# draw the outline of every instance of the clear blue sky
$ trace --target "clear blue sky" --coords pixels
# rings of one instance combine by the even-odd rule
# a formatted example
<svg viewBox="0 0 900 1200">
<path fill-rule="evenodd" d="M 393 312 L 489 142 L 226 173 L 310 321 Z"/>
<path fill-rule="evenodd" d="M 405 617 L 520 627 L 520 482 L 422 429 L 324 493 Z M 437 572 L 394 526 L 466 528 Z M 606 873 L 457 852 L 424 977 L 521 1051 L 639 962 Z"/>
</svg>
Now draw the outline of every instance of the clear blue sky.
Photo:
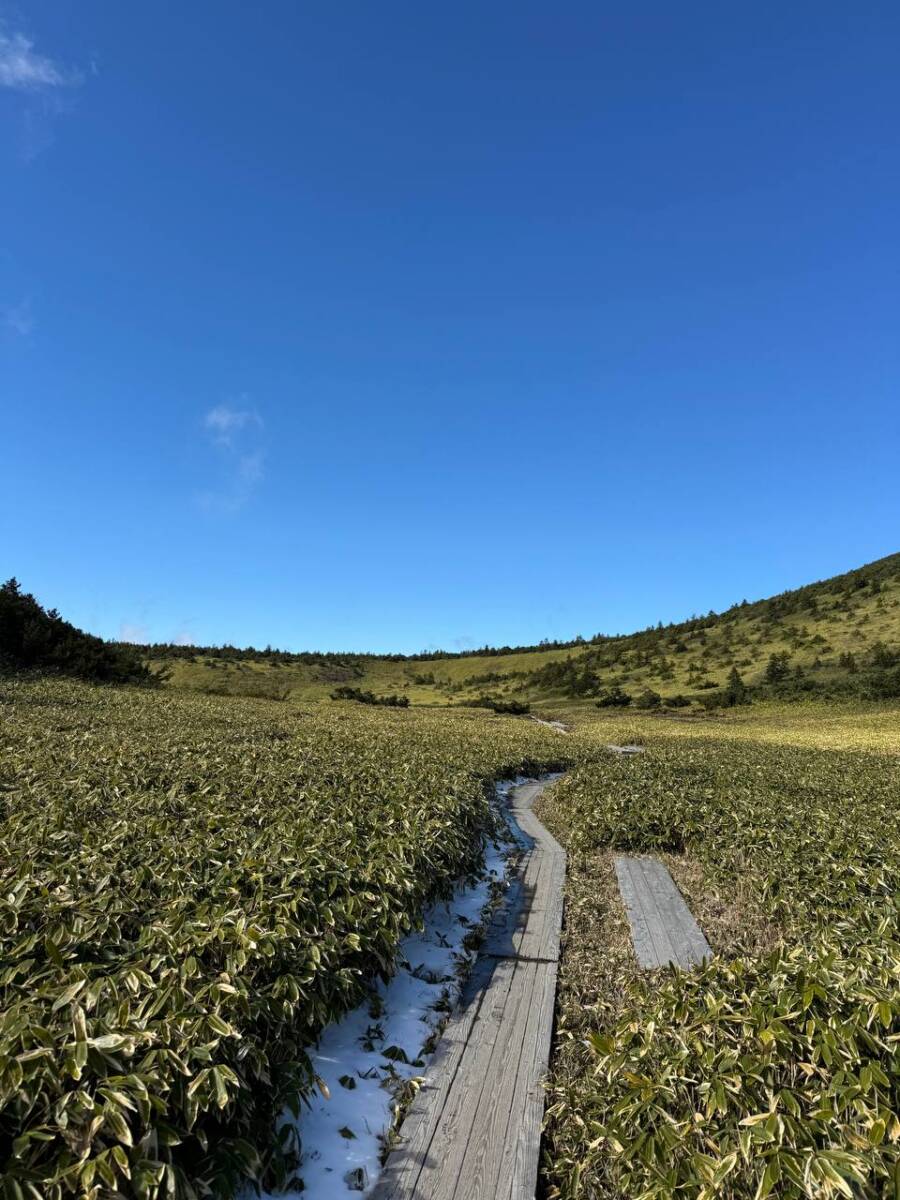
<svg viewBox="0 0 900 1200">
<path fill-rule="evenodd" d="M 0 569 L 80 625 L 107 636 L 319 648 L 413 651 L 627 630 L 782 590 L 900 549 L 898 488 L 900 273 L 900 8 L 893 3 L 619 4 L 209 3 L 147 5 L 49 1 L 0 9 Z"/>
</svg>

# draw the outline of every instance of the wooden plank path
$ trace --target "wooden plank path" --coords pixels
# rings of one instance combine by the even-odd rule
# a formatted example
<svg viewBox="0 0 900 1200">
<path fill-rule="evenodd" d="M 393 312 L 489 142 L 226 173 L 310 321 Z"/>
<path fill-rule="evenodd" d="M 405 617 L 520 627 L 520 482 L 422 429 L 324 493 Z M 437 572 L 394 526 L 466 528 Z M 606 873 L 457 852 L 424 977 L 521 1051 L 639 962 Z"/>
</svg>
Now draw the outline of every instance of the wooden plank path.
<svg viewBox="0 0 900 1200">
<path fill-rule="evenodd" d="M 641 968 L 653 969 L 673 964 L 688 970 L 713 955 L 711 949 L 665 866 L 657 859 L 650 857 L 617 856 L 614 862 L 620 890 L 629 920 L 635 952 Z"/>
<path fill-rule="evenodd" d="M 523 860 L 506 902 L 497 912 L 459 1003 L 444 1032 L 422 1086 L 401 1127 L 399 1140 L 371 1194 L 372 1200 L 534 1200 L 544 1101 L 542 1082 L 548 1065 L 553 1023 L 565 875 L 565 852 L 532 813 L 531 805 L 550 780 L 522 784 L 510 794 L 509 808 L 523 835 Z"/>
</svg>

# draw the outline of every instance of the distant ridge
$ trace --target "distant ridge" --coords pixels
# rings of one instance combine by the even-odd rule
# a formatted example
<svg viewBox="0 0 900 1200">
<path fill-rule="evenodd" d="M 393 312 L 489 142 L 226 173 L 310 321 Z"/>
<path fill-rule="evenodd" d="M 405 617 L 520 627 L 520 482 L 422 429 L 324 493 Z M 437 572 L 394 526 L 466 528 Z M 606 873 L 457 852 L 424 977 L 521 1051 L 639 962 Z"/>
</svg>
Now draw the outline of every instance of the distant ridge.
<svg viewBox="0 0 900 1200">
<path fill-rule="evenodd" d="M 162 643 L 141 644 L 121 642 L 115 644 L 133 647 L 153 658 L 186 658 L 196 655 L 271 660 L 274 656 L 283 661 L 376 660 L 388 662 L 416 662 L 501 656 L 570 649 L 640 636 L 646 629 L 630 634 L 595 634 L 591 638 L 577 637 L 567 640 L 543 640 L 538 644 L 514 646 L 507 645 L 455 651 L 436 650 L 410 654 L 327 651 L 283 651 L 267 646 L 264 650 L 253 647 L 239 648 L 229 644 L 209 646 Z M 880 583 L 900 576 L 900 551 L 844 573 L 752 602 L 744 600 L 719 613 L 711 610 L 705 615 L 691 617 L 681 621 L 647 627 L 648 629 L 689 630 L 740 612 L 753 616 L 762 611 L 795 612 L 820 591 L 832 593 L 859 589 L 873 582 Z"/>
<path fill-rule="evenodd" d="M 348 654 L 166 645 L 127 648 L 171 672 L 171 685 L 205 692 L 308 701 L 324 700 L 341 687 L 383 696 L 407 697 L 411 704 L 436 705 L 482 703 L 501 712 L 522 711 L 522 706 L 545 706 L 549 712 L 588 703 L 612 708 L 634 706 L 665 710 L 731 706 L 766 697 L 793 700 L 807 697 L 881 699 L 900 698 L 900 554 L 896 553 L 850 571 L 763 599 L 625 635 L 605 635 L 527 646 L 409 655 Z"/>
</svg>

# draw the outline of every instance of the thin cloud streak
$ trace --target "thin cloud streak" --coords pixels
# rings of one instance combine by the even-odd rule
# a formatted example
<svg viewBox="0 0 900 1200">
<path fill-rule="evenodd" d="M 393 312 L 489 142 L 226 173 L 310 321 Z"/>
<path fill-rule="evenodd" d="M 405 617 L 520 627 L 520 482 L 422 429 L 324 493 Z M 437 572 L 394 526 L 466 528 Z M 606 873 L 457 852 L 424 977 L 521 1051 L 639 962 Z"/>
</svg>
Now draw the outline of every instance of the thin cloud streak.
<svg viewBox="0 0 900 1200">
<path fill-rule="evenodd" d="M 0 28 L 0 86 L 20 91 L 35 92 L 62 87 L 78 85 L 81 81 L 80 73 L 63 70 L 49 57 L 35 53 L 32 41 L 21 33 L 8 33 Z"/>
<path fill-rule="evenodd" d="M 205 512 L 221 515 L 230 515 L 242 509 L 265 476 L 265 449 L 261 443 L 265 424 L 256 409 L 246 406 L 247 397 L 241 396 L 241 407 L 226 402 L 207 410 L 203 418 L 203 427 L 207 437 L 221 464 L 226 480 L 221 488 L 204 490 L 196 497 L 200 506 Z"/>
<path fill-rule="evenodd" d="M 84 76 L 80 71 L 65 68 L 49 57 L 35 52 L 33 40 L 20 31 L 12 31 L 0 21 L 0 87 L 18 94 L 21 98 L 19 153 L 22 161 L 30 163 L 54 142 L 54 122 L 71 109 L 73 90 L 83 84 Z"/>
<path fill-rule="evenodd" d="M 204 425 L 216 444 L 223 446 L 231 446 L 239 433 L 249 427 L 262 428 L 262 421 L 256 410 L 246 409 L 239 409 L 226 404 L 222 404 L 214 407 L 207 412 L 204 418 Z"/>
<path fill-rule="evenodd" d="M 118 640 L 122 642 L 126 642 L 134 644 L 147 644 L 149 641 L 149 631 L 147 626 L 143 624 L 132 622 L 124 621 L 120 623 Z"/>
<path fill-rule="evenodd" d="M 15 336 L 25 338 L 33 332 L 35 325 L 30 299 L 25 299 L 18 304 L 9 306 L 4 309 L 2 315 L 3 328 Z"/>
<path fill-rule="evenodd" d="M 254 485 L 262 481 L 264 474 L 265 453 L 260 449 L 250 454 L 245 455 L 240 458 L 238 465 L 238 476 L 246 485 Z"/>
</svg>

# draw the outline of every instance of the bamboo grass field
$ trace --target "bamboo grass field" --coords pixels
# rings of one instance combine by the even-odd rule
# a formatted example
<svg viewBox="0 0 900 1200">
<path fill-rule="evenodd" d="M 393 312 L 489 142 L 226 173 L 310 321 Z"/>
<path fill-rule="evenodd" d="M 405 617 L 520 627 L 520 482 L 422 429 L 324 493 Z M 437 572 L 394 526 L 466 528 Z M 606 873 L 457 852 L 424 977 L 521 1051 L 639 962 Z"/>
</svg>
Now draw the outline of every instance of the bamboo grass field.
<svg viewBox="0 0 900 1200">
<path fill-rule="evenodd" d="M 562 963 L 555 1065 L 549 1099 L 545 1170 L 551 1197 L 892 1196 L 900 1180 L 900 908 L 900 713 L 880 711 L 866 730 L 863 715 L 777 709 L 737 728 L 732 722 L 671 728 L 649 720 L 602 724 L 602 737 L 643 742 L 643 755 L 610 757 L 603 771 L 573 771 L 553 792 L 540 815 L 569 849 L 566 943 Z M 663 854 L 712 943 L 715 957 L 700 971 L 640 975 L 629 952 L 610 850 Z"/>
<path fill-rule="evenodd" d="M 493 778 L 558 755 L 558 738 L 536 725 L 485 715 L 287 709 L 276 703 L 162 694 L 54 681 L 5 684 L 2 690 L 2 1017 L 0 1021 L 0 1117 L 4 1150 L 2 1186 L 4 1196 L 233 1194 L 241 1180 L 258 1173 L 271 1185 L 291 1176 L 275 1134 L 278 1112 L 316 1085 L 303 1047 L 326 1025 L 362 999 L 368 980 L 391 971 L 398 940 L 416 922 L 424 905 L 478 865 L 490 819 L 486 785 Z"/>
<path fill-rule="evenodd" d="M 878 623 L 875 640 L 849 661 L 836 644 L 821 666 L 835 695 L 751 677 L 746 697 L 681 707 L 612 707 L 548 688 L 530 693 L 538 714 L 564 717 L 565 731 L 501 709 L 511 692 L 492 686 L 497 712 L 440 689 L 405 708 L 378 702 L 398 671 L 487 673 L 494 656 L 390 662 L 335 699 L 233 695 L 145 676 L 132 648 L 90 643 L 86 662 L 125 672 L 124 684 L 7 669 L 0 681 L 0 990 L 0 1195 L 11 1200 L 230 1198 L 302 1183 L 301 1147 L 280 1133 L 279 1113 L 302 1106 L 319 1088 L 309 1046 L 395 969 L 398 946 L 430 904 L 476 873 L 499 817 L 490 801 L 492 781 L 521 773 L 566 772 L 542 797 L 537 814 L 568 851 L 562 955 L 541 1158 L 541 1189 L 552 1200 L 891 1196 L 900 1184 L 900 821 L 900 706 L 862 691 L 891 677 L 896 559 L 814 588 L 816 610 L 853 594 Z M 639 971 L 612 865 L 615 853 L 658 855 L 666 864 L 712 947 L 714 958 L 696 971 Z M 8 585 L 5 634 L 19 627 L 62 662 L 77 662 L 79 633 Z M 562 655 L 590 653 L 600 645 L 542 651 L 538 673 Z M 285 669 L 253 660 L 252 673 L 271 678 Z M 628 743 L 644 752 L 620 756 L 608 747 Z M 774 607 L 791 610 L 803 599 L 790 594 Z M 697 628 L 661 635 L 690 641 Z M 711 618 L 707 636 L 729 637 Z M 327 655 L 312 670 L 335 672 Z"/>
</svg>

